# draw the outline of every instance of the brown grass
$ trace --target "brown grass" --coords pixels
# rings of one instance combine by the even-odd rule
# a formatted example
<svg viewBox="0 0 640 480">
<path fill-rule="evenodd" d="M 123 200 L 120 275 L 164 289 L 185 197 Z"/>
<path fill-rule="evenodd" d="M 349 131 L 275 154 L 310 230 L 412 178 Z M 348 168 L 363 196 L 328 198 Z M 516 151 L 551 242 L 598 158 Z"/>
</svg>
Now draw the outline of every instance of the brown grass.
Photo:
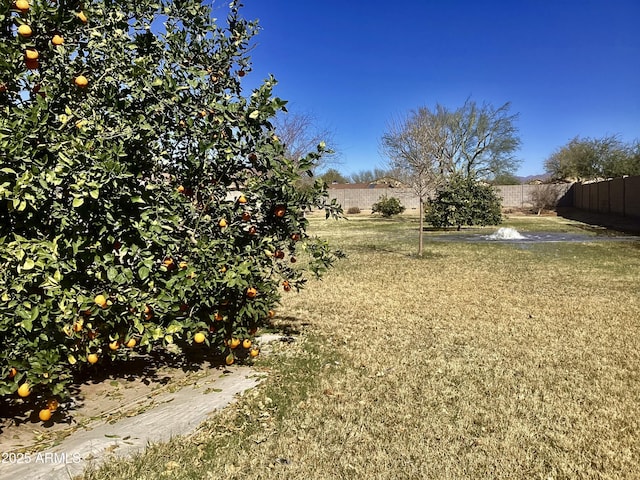
<svg viewBox="0 0 640 480">
<path fill-rule="evenodd" d="M 287 295 L 279 322 L 302 329 L 304 335 L 295 343 L 279 345 L 261 362 L 270 379 L 202 427 L 195 436 L 147 449 L 145 454 L 130 461 L 110 462 L 106 468 L 86 478 L 311 478 L 316 479 L 469 478 L 640 478 L 640 249 L 636 243 L 537 244 L 522 248 L 508 244 L 428 243 L 425 258 L 415 258 L 417 219 L 374 220 L 364 217 L 334 224 L 313 219 L 313 230 L 343 247 L 350 256 L 321 282 L 313 282 L 300 295 Z M 557 228 L 561 218 L 540 219 L 541 229 Z"/>
</svg>

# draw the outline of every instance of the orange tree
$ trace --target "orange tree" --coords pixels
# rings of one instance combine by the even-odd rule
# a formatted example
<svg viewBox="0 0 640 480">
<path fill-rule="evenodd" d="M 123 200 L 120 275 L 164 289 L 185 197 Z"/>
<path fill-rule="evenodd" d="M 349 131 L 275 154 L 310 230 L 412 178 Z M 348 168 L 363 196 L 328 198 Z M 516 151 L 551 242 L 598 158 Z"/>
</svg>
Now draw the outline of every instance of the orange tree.
<svg viewBox="0 0 640 480">
<path fill-rule="evenodd" d="M 134 349 L 164 346 L 177 351 L 192 343 L 205 344 L 232 363 L 237 357 L 256 356 L 249 340 L 276 305 L 282 292 L 303 287 L 307 272 L 320 275 L 341 255 L 320 239 L 308 237 L 304 212 L 313 208 L 325 209 L 327 217 L 341 215 L 340 206 L 328 201 L 324 184 L 301 192 L 293 186 L 324 152 L 323 145 L 297 163 L 289 160 L 269 121 L 286 103 L 273 95 L 274 78 L 267 79 L 247 97 L 242 94 L 241 80 L 251 69 L 248 48 L 258 25 L 241 17 L 239 4 L 231 2 L 224 26 L 213 20 L 211 8 L 195 0 L 98 0 L 92 1 L 0 0 L 0 398 L 28 397 L 34 401 L 66 396 L 75 372 L 116 357 L 125 358 Z M 305 260 L 295 264 L 297 251 Z"/>
</svg>

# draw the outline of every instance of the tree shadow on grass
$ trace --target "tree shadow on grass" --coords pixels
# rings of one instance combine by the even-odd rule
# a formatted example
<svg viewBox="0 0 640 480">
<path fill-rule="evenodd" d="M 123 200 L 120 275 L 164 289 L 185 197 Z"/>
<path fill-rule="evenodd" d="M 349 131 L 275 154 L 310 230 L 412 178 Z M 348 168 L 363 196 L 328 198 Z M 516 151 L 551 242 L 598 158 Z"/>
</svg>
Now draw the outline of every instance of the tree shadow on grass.
<svg viewBox="0 0 640 480">
<path fill-rule="evenodd" d="M 204 344 L 200 345 L 185 345 L 178 354 L 159 348 L 147 353 L 135 353 L 128 359 L 115 359 L 105 356 L 103 361 L 87 368 L 75 375 L 69 388 L 70 398 L 60 404 L 60 408 L 53 415 L 51 421 L 43 423 L 38 417 L 38 413 L 47 399 L 37 397 L 37 392 L 25 400 L 12 396 L 0 397 L 0 436 L 9 425 L 16 426 L 30 424 L 47 428 L 55 424 L 73 424 L 74 411 L 84 405 L 85 401 L 91 400 L 83 396 L 82 387 L 86 385 L 97 385 L 111 381 L 140 382 L 147 386 L 152 385 L 166 386 L 172 382 L 171 371 L 180 371 L 187 374 L 209 369 L 218 370 L 222 374 L 228 372 L 225 360 L 226 353 L 217 352 Z M 292 342 L 310 324 L 294 316 L 278 316 L 263 326 L 260 333 L 281 334 L 280 341 Z"/>
<path fill-rule="evenodd" d="M 112 380 L 138 381 L 147 386 L 153 384 L 163 386 L 169 384 L 173 378 L 167 373 L 174 369 L 188 374 L 207 368 L 219 369 L 223 371 L 226 365 L 224 355 L 213 351 L 204 344 L 183 349 L 179 355 L 162 349 L 153 350 L 149 353 L 135 353 L 127 359 L 115 359 L 105 356 L 102 362 L 84 369 L 75 375 L 68 389 L 70 398 L 61 402 L 60 407 L 52 416 L 52 421 L 42 423 L 38 416 L 39 409 L 44 407 L 46 399 L 37 397 L 37 392 L 25 400 L 12 396 L 0 397 L 0 436 L 8 424 L 19 426 L 26 423 L 41 424 L 46 427 L 56 423 L 72 423 L 73 411 L 82 406 L 85 400 L 82 395 L 82 385 L 96 385 Z"/>
</svg>

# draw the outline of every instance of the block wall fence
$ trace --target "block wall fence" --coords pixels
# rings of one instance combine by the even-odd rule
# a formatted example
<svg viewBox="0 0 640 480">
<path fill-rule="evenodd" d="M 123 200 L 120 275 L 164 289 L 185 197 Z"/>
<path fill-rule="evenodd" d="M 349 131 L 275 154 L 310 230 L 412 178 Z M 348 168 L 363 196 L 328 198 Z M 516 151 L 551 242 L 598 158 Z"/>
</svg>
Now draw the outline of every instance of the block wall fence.
<svg viewBox="0 0 640 480">
<path fill-rule="evenodd" d="M 573 206 L 582 210 L 599 213 L 606 213 L 630 217 L 635 217 L 640 218 L 640 176 L 628 176 L 591 183 L 577 183 L 573 185 Z"/>
<path fill-rule="evenodd" d="M 390 188 L 362 188 L 354 189 L 329 188 L 329 197 L 340 203 L 345 211 L 351 207 L 357 207 L 361 209 L 371 209 L 372 205 L 377 202 L 382 195 L 398 198 L 408 211 L 419 209 L 419 200 L 410 188 Z M 544 188 L 549 188 L 549 185 L 505 185 L 496 187 L 498 194 L 501 198 L 503 208 L 525 208 L 532 207 L 531 198 L 532 193 Z M 573 202 L 571 192 L 572 184 L 558 184 L 551 187 L 557 190 L 558 198 L 558 206 L 571 206 Z"/>
</svg>

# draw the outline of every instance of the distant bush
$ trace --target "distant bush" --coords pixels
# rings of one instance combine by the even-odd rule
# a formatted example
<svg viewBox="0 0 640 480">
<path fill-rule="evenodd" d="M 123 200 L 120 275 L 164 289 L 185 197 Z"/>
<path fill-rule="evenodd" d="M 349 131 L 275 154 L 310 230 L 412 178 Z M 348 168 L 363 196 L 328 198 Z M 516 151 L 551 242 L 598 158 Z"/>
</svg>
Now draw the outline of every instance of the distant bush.
<svg viewBox="0 0 640 480">
<path fill-rule="evenodd" d="M 435 198 L 428 200 L 425 218 L 426 222 L 437 228 L 444 228 L 456 226 L 458 230 L 465 225 L 496 225 L 502 222 L 500 199 L 492 186 L 481 183 L 472 177 L 453 176 L 447 184 L 437 190 Z"/>
<path fill-rule="evenodd" d="M 349 207 L 347 211 L 347 214 L 360 214 L 361 212 L 361 210 L 356 206 L 351 206 L 353 207 Z"/>
<path fill-rule="evenodd" d="M 379 200 L 372 207 L 372 213 L 381 213 L 385 217 L 390 217 L 394 215 L 400 214 L 405 211 L 405 207 L 401 204 L 400 200 L 394 197 L 388 197 L 384 195 L 379 198 Z"/>
</svg>

